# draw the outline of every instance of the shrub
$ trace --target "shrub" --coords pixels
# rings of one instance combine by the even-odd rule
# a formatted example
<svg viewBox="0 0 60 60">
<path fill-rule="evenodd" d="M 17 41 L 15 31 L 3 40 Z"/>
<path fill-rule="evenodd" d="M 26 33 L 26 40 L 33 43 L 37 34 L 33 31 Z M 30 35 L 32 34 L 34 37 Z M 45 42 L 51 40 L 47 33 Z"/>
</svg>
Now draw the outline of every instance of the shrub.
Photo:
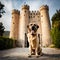
<svg viewBox="0 0 60 60">
<path fill-rule="evenodd" d="M 15 41 L 17 40 L 10 39 L 12 38 L 0 37 L 0 50 L 8 49 L 11 48 L 15 47 Z"/>
<path fill-rule="evenodd" d="M 55 48 L 55 46 L 56 45 L 52 44 L 48 47 L 53 48 Z"/>
<path fill-rule="evenodd" d="M 52 37 L 52 41 L 55 46 L 55 47 L 60 48 L 60 9 L 55 11 L 57 12 L 53 15 L 51 21 L 52 19 L 52 31 L 51 29 Z"/>
<path fill-rule="evenodd" d="M 52 38 L 52 43 L 56 46 L 54 47 L 60 48 L 60 32 L 58 28 L 56 27 L 55 27 L 51 29 L 53 30 L 51 32 Z"/>
</svg>

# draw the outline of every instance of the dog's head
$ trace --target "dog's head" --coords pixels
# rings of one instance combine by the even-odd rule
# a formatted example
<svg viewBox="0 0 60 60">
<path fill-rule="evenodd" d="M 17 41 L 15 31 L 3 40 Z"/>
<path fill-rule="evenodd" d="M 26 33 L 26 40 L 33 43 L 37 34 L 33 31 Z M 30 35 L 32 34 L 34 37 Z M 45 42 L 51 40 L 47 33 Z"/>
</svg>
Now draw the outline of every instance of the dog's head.
<svg viewBox="0 0 60 60">
<path fill-rule="evenodd" d="M 39 27 L 37 24 L 31 23 L 28 25 L 27 24 L 28 31 L 32 33 L 33 34 L 35 34 L 37 31 Z"/>
</svg>

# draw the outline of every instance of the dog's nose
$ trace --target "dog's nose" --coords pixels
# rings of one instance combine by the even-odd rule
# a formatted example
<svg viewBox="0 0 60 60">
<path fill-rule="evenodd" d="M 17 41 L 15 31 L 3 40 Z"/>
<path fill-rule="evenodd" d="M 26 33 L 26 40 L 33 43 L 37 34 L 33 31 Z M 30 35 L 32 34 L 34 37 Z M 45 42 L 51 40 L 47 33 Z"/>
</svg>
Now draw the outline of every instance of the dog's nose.
<svg viewBox="0 0 60 60">
<path fill-rule="evenodd" d="M 32 30 L 34 30 L 35 29 L 33 25 Z"/>
</svg>

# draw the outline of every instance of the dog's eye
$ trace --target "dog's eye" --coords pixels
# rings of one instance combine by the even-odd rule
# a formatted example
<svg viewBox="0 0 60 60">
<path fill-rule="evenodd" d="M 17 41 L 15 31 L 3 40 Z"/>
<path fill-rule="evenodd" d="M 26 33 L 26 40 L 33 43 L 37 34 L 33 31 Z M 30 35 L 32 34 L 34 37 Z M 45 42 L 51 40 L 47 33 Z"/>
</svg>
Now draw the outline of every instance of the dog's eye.
<svg viewBox="0 0 60 60">
<path fill-rule="evenodd" d="M 29 28 L 29 25 L 27 25 L 27 28 Z"/>
<path fill-rule="evenodd" d="M 34 25 L 35 25 L 35 24 L 34 23 Z"/>
<path fill-rule="evenodd" d="M 32 24 L 31 23 L 31 25 L 32 25 Z"/>
<path fill-rule="evenodd" d="M 39 26 L 36 27 L 39 28 Z"/>
</svg>

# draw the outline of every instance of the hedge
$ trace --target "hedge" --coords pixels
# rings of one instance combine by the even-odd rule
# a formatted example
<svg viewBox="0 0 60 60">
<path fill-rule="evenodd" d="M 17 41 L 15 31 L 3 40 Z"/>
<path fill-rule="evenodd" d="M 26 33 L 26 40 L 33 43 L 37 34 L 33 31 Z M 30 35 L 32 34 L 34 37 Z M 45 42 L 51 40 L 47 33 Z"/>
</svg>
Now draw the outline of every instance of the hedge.
<svg viewBox="0 0 60 60">
<path fill-rule="evenodd" d="M 56 48 L 60 48 L 60 30 L 57 29 L 59 28 L 54 27 L 56 28 L 52 28 L 51 33 L 52 38 L 52 42 L 55 46 Z"/>
<path fill-rule="evenodd" d="M 16 47 L 15 46 L 16 40 L 10 39 L 12 38 L 0 37 L 0 50 L 8 49 Z"/>
</svg>

